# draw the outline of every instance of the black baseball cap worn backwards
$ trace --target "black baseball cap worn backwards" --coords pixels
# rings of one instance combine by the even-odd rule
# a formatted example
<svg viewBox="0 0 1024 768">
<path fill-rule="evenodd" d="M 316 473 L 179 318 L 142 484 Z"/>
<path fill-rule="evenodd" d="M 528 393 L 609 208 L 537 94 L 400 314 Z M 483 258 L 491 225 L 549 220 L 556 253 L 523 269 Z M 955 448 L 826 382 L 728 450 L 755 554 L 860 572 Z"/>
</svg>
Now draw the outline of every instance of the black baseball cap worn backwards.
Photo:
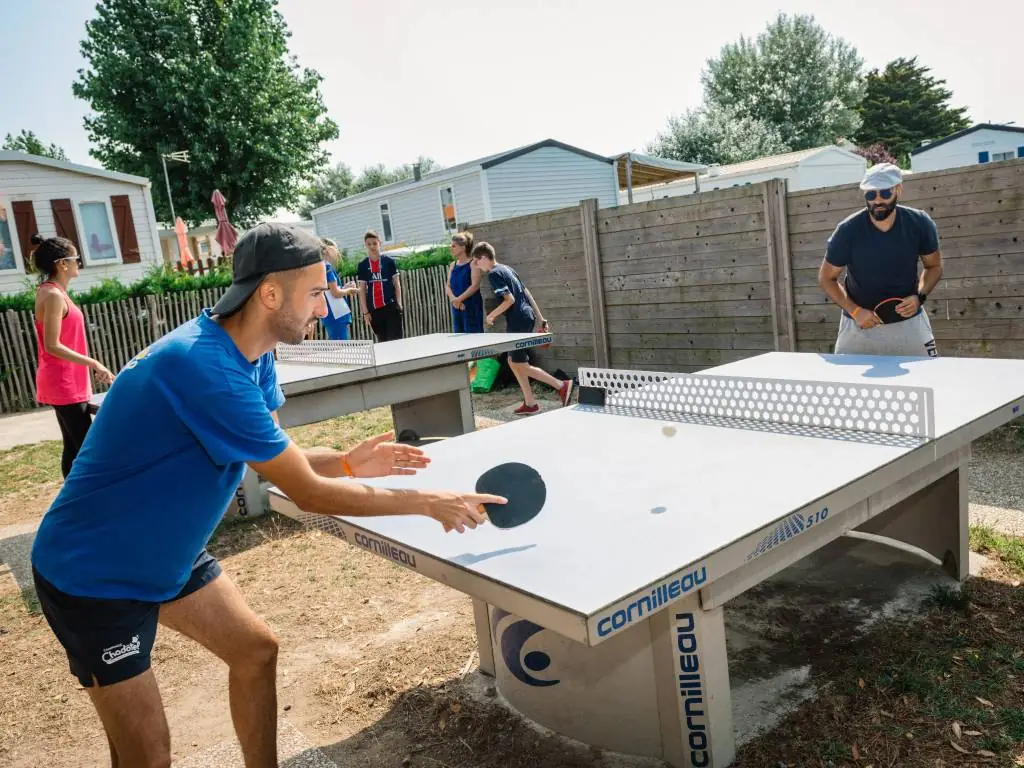
<svg viewBox="0 0 1024 768">
<path fill-rule="evenodd" d="M 303 228 L 292 225 L 279 223 L 261 223 L 244 233 L 236 244 L 233 256 L 233 272 L 232 283 L 212 309 L 212 315 L 230 316 L 241 308 L 268 274 L 305 267 L 323 261 L 322 243 L 319 237 Z"/>
</svg>

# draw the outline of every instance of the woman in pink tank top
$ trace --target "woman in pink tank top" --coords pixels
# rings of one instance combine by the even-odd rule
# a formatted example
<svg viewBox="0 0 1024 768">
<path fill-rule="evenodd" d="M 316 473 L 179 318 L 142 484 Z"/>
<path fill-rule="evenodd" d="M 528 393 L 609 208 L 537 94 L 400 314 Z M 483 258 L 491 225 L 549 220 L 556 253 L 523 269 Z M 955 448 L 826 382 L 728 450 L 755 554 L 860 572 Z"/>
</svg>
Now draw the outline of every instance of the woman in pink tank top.
<svg viewBox="0 0 1024 768">
<path fill-rule="evenodd" d="M 66 478 L 91 426 L 91 417 L 87 409 L 92 392 L 89 370 L 94 370 L 100 383 L 111 383 L 114 375 L 98 361 L 88 356 L 88 346 L 84 315 L 67 293 L 69 281 L 79 274 L 80 262 L 76 248 L 70 240 L 60 237 L 44 239 L 37 234 L 32 236 L 32 243 L 37 246 L 32 255 L 35 266 L 43 278 L 36 294 L 35 316 L 38 356 L 36 383 L 36 401 L 53 407 L 63 436 L 62 474 Z"/>
</svg>

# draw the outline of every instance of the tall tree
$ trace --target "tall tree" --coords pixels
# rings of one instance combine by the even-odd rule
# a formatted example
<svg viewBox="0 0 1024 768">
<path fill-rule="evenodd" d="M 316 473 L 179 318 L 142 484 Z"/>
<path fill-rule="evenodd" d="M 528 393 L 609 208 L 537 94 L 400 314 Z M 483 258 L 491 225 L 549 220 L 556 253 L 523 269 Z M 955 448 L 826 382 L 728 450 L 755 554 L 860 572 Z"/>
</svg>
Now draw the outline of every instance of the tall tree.
<svg viewBox="0 0 1024 768">
<path fill-rule="evenodd" d="M 787 147 L 778 132 L 773 126 L 749 117 L 739 117 L 725 109 L 713 105 L 690 110 L 678 117 L 674 116 L 669 118 L 667 130 L 648 145 L 647 152 L 654 155 L 682 161 L 709 164 L 730 164 L 787 151 Z"/>
<path fill-rule="evenodd" d="M 835 143 L 838 138 L 850 138 L 861 123 L 856 108 L 863 96 L 862 61 L 856 49 L 842 39 L 833 37 L 816 23 L 813 16 L 780 14 L 755 41 L 744 38 L 723 47 L 718 58 L 709 60 L 707 70 L 702 73 L 706 102 L 725 108 L 739 116 L 754 119 L 774 127 L 787 147 L 796 150 Z"/>
<path fill-rule="evenodd" d="M 862 146 L 882 142 L 903 165 L 909 164 L 909 153 L 924 140 L 936 140 L 971 125 L 964 107 L 952 108 L 949 103 L 953 93 L 944 87 L 945 81 L 931 77 L 929 68 L 918 63 L 917 56 L 910 59 L 900 58 L 888 63 L 883 71 L 873 70 L 866 76 L 866 94 L 858 110 L 863 123 L 853 139 Z"/>
<path fill-rule="evenodd" d="M 89 68 L 80 71 L 72 92 L 90 105 L 94 114 L 84 121 L 95 148 L 92 155 L 106 167 L 163 181 L 161 153 L 188 150 L 190 164 L 167 163 L 175 212 L 192 225 L 214 216 L 210 196 L 215 188 L 224 193 L 231 218 L 244 227 L 281 208 L 294 208 L 307 184 L 325 165 L 328 157 L 321 144 L 338 136 L 338 126 L 328 117 L 318 88 L 323 78 L 314 70 L 300 68 L 287 49 L 290 33 L 273 0 L 100 0 L 80 48 Z M 153 183 L 153 196 L 159 218 L 170 221 L 164 183 Z"/>
<path fill-rule="evenodd" d="M 297 210 L 298 215 L 304 219 L 310 218 L 313 210 L 317 208 L 342 199 L 351 194 L 354 178 L 351 168 L 344 163 L 338 163 L 335 167 L 325 171 L 315 179 L 304 192 L 302 202 Z"/>
<path fill-rule="evenodd" d="M 7 134 L 3 145 L 0 149 L 7 151 L 17 151 L 64 161 L 69 160 L 63 149 L 57 145 L 52 143 L 47 147 L 32 131 L 27 131 L 23 129 L 18 136 Z"/>
<path fill-rule="evenodd" d="M 389 169 L 383 163 L 364 168 L 352 186 L 352 195 L 382 186 L 407 179 L 413 178 L 414 174 L 413 164 L 405 164 Z M 420 173 L 425 174 L 439 169 L 440 167 L 433 159 L 421 155 L 416 162 L 420 167 Z"/>
</svg>

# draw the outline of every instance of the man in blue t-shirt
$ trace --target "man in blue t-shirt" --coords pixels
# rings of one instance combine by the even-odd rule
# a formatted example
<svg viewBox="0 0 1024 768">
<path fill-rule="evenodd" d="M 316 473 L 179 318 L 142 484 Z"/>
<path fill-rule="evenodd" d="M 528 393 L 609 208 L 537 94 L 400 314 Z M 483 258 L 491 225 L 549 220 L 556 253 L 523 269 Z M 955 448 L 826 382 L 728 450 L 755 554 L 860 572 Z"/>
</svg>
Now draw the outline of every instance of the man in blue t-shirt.
<svg viewBox="0 0 1024 768">
<path fill-rule="evenodd" d="M 471 255 L 475 265 L 488 276 L 489 282 L 495 295 L 502 302 L 485 317 L 485 324 L 489 327 L 493 326 L 497 318 L 505 314 L 507 333 L 533 333 L 538 320 L 543 331 L 549 331 L 550 326 L 544 318 L 534 298 L 517 273 L 506 265 L 498 263 L 495 250 L 489 243 L 481 242 L 473 247 Z M 530 365 L 527 349 L 518 349 L 508 353 L 509 366 L 517 380 L 524 398 L 524 403 L 513 412 L 517 415 L 532 415 L 540 411 L 532 391 L 530 379 L 539 380 L 557 390 L 562 406 L 567 405 L 571 396 L 573 384 L 571 380 L 561 381 L 540 368 Z"/>
<path fill-rule="evenodd" d="M 359 297 L 363 319 L 370 325 L 378 342 L 400 339 L 403 337 L 403 316 L 401 283 L 396 261 L 391 256 L 380 254 L 380 241 L 375 231 L 369 229 L 364 235 L 364 242 L 368 255 L 357 265 L 357 275 L 360 290 Z"/>
<path fill-rule="evenodd" d="M 896 165 L 882 162 L 868 169 L 860 185 L 865 197 L 866 208 L 844 219 L 829 238 L 826 254 L 819 270 L 819 284 L 831 299 L 842 308 L 835 352 L 840 354 L 907 355 L 937 357 L 937 349 L 928 316 L 922 305 L 943 274 L 936 224 L 925 211 L 898 204 L 902 191 L 902 173 Z M 847 275 L 842 286 L 838 282 L 844 269 Z M 918 259 L 924 267 L 919 276 Z"/>
<path fill-rule="evenodd" d="M 299 449 L 278 424 L 276 412 L 285 401 L 275 373 L 274 349 L 279 342 L 300 343 L 308 327 L 325 314 L 326 275 L 320 239 L 300 228 L 262 223 L 240 238 L 233 256 L 233 282 L 216 305 L 142 350 L 115 378 L 72 470 L 38 528 L 31 555 L 36 590 L 46 619 L 67 654 L 71 671 L 90 694 L 108 736 L 113 766 L 170 765 L 170 735 L 149 658 L 159 623 L 191 637 L 228 664 L 232 715 L 247 766 L 276 766 L 276 638 L 205 548 L 249 465 L 311 513 L 354 516 L 424 514 L 459 532 L 483 522 L 478 505 L 490 498 L 480 494 L 376 490 L 344 478 L 412 473 L 428 464 L 421 451 L 378 436 L 347 452 Z"/>
</svg>

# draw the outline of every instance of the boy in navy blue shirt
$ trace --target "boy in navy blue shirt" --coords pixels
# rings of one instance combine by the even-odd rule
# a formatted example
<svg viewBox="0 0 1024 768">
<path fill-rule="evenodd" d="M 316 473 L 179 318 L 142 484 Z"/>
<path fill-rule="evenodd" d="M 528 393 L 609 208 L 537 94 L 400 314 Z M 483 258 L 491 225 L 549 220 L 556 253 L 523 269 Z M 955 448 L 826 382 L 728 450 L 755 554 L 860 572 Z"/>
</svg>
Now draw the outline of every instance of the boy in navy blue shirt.
<svg viewBox="0 0 1024 768">
<path fill-rule="evenodd" d="M 396 261 L 390 256 L 380 254 L 380 241 L 375 231 L 369 230 L 364 235 L 364 242 L 368 255 L 357 265 L 357 276 L 360 288 L 359 296 L 363 319 L 370 324 L 378 343 L 403 338 L 403 315 L 401 282 Z"/>
<path fill-rule="evenodd" d="M 473 247 L 471 254 L 476 266 L 488 276 L 491 287 L 501 303 L 485 317 L 485 324 L 489 327 L 493 326 L 497 318 L 504 314 L 506 318 L 506 329 L 508 333 L 533 333 L 539 320 L 542 331 L 548 331 L 549 327 L 533 297 L 517 273 L 506 265 L 497 263 L 495 250 L 489 243 L 481 242 Z M 534 398 L 530 380 L 538 380 L 556 389 L 563 407 L 568 404 L 572 390 L 572 380 L 560 381 L 545 371 L 529 364 L 528 352 L 525 348 L 508 352 L 509 365 L 523 393 L 524 403 L 513 412 L 517 415 L 532 415 L 540 410 Z"/>
<path fill-rule="evenodd" d="M 72 673 L 88 691 L 107 733 L 113 766 L 170 766 L 170 736 L 150 658 L 158 623 L 192 637 L 228 665 L 232 716 L 247 766 L 276 766 L 276 638 L 205 549 L 248 465 L 283 490 L 302 510 L 330 515 L 425 515 L 460 533 L 481 523 L 483 495 L 379 490 L 342 478 L 414 473 L 428 463 L 420 450 L 388 442 L 390 434 L 372 438 L 348 452 L 299 449 L 280 427 L 275 413 L 285 401 L 276 377 L 273 351 L 279 342 L 300 343 L 310 325 L 325 315 L 326 272 L 319 239 L 301 228 L 263 223 L 245 234 L 235 246 L 232 283 L 218 303 L 140 352 L 115 378 L 73 468 L 37 531 L 31 557 L 36 590 L 46 619 L 66 651 Z"/>
</svg>

